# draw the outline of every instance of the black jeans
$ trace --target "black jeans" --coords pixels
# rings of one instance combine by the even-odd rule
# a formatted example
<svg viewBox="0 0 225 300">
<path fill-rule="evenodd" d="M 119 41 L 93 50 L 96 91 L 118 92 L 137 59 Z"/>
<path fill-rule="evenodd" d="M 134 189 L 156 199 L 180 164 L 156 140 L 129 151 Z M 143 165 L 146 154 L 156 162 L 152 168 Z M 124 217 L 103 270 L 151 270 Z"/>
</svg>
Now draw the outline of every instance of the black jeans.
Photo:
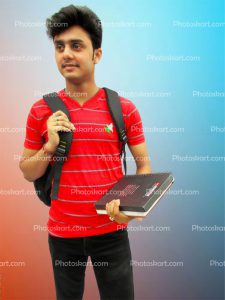
<svg viewBox="0 0 225 300">
<path fill-rule="evenodd" d="M 93 236 L 77 238 L 61 238 L 48 235 L 49 246 L 52 259 L 57 300 L 79 300 L 83 298 L 85 273 L 88 256 L 91 256 L 91 263 L 93 267 L 100 295 L 100 300 L 133 300 L 134 298 L 133 271 L 131 261 L 132 261 L 129 241 L 127 229 L 120 229 L 120 230 L 109 233 Z"/>
</svg>

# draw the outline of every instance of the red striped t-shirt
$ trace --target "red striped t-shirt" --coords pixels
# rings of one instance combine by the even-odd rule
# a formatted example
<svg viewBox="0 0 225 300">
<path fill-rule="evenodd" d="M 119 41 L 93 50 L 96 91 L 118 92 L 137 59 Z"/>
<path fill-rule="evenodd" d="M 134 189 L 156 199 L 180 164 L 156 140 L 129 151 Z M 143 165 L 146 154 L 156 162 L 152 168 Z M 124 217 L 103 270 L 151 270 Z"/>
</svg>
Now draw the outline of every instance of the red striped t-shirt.
<svg viewBox="0 0 225 300">
<path fill-rule="evenodd" d="M 58 199 L 54 199 L 49 210 L 48 229 L 49 234 L 61 237 L 82 237 L 102 234 L 114 231 L 127 226 L 127 224 L 119 224 L 115 221 L 111 221 L 108 215 L 101 215 L 97 214 L 94 204 L 123 176 L 122 165 L 120 157 L 121 146 L 116 129 L 110 114 L 106 100 L 105 90 L 102 87 L 93 97 L 88 100 L 81 106 L 78 101 L 74 100 L 67 95 L 63 89 L 57 93 L 66 105 L 70 113 L 71 121 L 75 127 L 73 134 L 73 139 L 67 160 L 64 162 L 61 175 L 59 188 Z M 31 108 L 27 119 L 26 132 L 24 147 L 30 149 L 41 149 L 43 145 L 48 139 L 46 122 L 52 112 L 43 99 L 38 100 Z M 143 132 L 141 117 L 135 105 L 130 100 L 120 97 L 121 104 L 128 138 L 128 145 L 136 145 L 144 142 L 145 138 Z"/>
</svg>

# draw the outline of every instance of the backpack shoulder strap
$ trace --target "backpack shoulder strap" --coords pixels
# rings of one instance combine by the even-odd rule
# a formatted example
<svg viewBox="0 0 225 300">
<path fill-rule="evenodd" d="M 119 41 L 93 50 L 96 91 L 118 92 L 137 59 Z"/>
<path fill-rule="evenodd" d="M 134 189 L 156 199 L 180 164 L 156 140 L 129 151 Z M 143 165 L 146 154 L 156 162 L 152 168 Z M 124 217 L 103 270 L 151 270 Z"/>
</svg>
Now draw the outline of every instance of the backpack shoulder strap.
<svg viewBox="0 0 225 300">
<path fill-rule="evenodd" d="M 57 199 L 58 195 L 59 186 L 61 173 L 63 164 L 65 159 L 67 158 L 69 150 L 71 146 L 73 136 L 73 132 L 59 132 L 60 141 L 55 153 L 55 157 L 57 157 L 56 161 L 54 162 L 52 170 L 51 175 L 54 179 L 53 187 L 52 190 L 51 199 Z M 63 111 L 67 116 L 69 120 L 71 120 L 69 112 L 65 104 L 62 100 L 58 95 L 57 93 L 49 93 L 51 94 L 44 95 L 43 98 L 46 103 L 49 107 L 53 113 L 59 110 Z"/>
<path fill-rule="evenodd" d="M 53 113 L 59 110 L 63 111 L 67 116 L 69 120 L 71 120 L 69 112 L 65 104 L 62 100 L 58 95 L 57 93 L 49 93 L 51 94 L 44 95 L 43 98 Z M 56 152 L 56 156 L 67 156 L 72 142 L 72 136 L 73 136 L 72 132 L 59 132 L 60 142 L 58 147 L 57 148 Z"/>
<path fill-rule="evenodd" d="M 70 121 L 70 115 L 68 110 L 65 104 L 62 100 L 55 91 L 54 93 L 50 93 L 43 96 L 43 98 L 52 111 L 53 112 L 55 112 L 59 110 L 63 111 L 67 116 Z"/>
<path fill-rule="evenodd" d="M 125 174 L 127 173 L 126 158 L 125 146 L 127 142 L 128 138 L 127 138 L 124 120 L 122 112 L 121 104 L 119 96 L 117 92 L 108 88 L 104 87 L 105 92 L 106 94 L 106 98 L 110 113 L 113 120 L 119 136 L 120 142 L 121 140 L 122 144 L 121 157 L 123 153 L 123 162 L 124 166 Z"/>
</svg>

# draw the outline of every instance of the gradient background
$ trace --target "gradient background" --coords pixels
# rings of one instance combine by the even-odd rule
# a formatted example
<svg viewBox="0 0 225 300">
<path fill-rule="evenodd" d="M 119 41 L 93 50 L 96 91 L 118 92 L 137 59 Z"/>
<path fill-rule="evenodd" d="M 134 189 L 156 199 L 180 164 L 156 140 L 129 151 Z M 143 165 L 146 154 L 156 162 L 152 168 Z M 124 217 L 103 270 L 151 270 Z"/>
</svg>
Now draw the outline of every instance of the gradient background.
<svg viewBox="0 0 225 300">
<path fill-rule="evenodd" d="M 0 265 L 0 299 L 47 300 L 55 298 L 53 275 L 47 241 L 46 223 L 49 209 L 40 203 L 34 193 L 32 184 L 25 181 L 18 167 L 18 158 L 22 152 L 26 119 L 31 105 L 44 94 L 64 88 L 64 80 L 58 72 L 54 59 L 53 45 L 46 36 L 44 25 L 31 27 L 17 26 L 15 22 L 41 22 L 64 6 L 71 4 L 87 5 L 94 10 L 103 22 L 103 55 L 101 63 L 96 67 L 96 81 L 98 86 L 107 86 L 117 90 L 120 94 L 133 101 L 140 111 L 145 129 L 145 135 L 154 172 L 163 171 L 173 171 L 176 181 L 171 191 L 143 222 L 131 221 L 129 234 L 133 258 L 136 261 L 168 261 L 183 262 L 183 267 L 148 267 L 134 266 L 135 292 L 135 300 L 158 299 L 197 299 L 224 299 L 224 267 L 210 267 L 210 260 L 224 262 L 224 231 L 192 231 L 192 225 L 207 226 L 224 226 L 224 161 L 213 162 L 201 161 L 181 161 L 173 159 L 174 155 L 187 156 L 224 156 L 224 97 L 193 97 L 193 91 L 210 92 L 224 92 L 224 24 L 220 27 L 189 27 L 173 26 L 173 21 L 188 22 L 224 22 L 224 1 L 216 0 L 186 0 L 124 1 L 120 0 L 108 1 L 99 0 L 75 1 L 26 1 L 1 0 L 1 47 L 0 51 L 1 81 L 1 151 L 0 252 L 0 262 L 11 261 L 25 262 L 23 267 L 9 267 Z M 84 299 L 91 300 L 99 299 L 97 286 L 92 268 L 87 266 Z M 163 61 L 151 59 L 151 55 L 158 56 L 163 55 L 199 56 L 198 61 Z M 39 56 L 35 61 L 18 60 L 4 61 L 3 56 Z M 170 231 L 162 232 L 139 230 L 140 226 L 147 228 L 154 226 L 169 226 Z M 183 132 L 174 133 L 158 132 L 151 129 L 155 128 L 183 128 Z M 135 173 L 135 162 L 130 162 L 128 166 L 129 173 Z M 217 126 L 221 132 L 211 132 L 211 126 Z M 139 22 L 148 22 L 150 26 L 139 26 Z M 44 230 L 35 230 L 34 225 L 43 226 Z M 163 97 L 156 94 L 166 92 Z M 124 22 L 123 26 L 116 22 Z M 127 22 L 135 22 L 131 26 Z"/>
</svg>

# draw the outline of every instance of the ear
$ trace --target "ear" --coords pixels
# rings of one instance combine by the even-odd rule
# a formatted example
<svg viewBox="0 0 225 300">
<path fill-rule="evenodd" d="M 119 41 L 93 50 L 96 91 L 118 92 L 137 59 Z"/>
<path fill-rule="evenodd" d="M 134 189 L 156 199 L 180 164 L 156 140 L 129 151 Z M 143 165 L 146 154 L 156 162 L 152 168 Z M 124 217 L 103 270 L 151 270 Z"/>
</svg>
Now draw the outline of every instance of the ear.
<svg viewBox="0 0 225 300">
<path fill-rule="evenodd" d="M 100 48 L 96 49 L 94 51 L 94 64 L 98 64 L 102 56 L 102 49 Z"/>
</svg>

